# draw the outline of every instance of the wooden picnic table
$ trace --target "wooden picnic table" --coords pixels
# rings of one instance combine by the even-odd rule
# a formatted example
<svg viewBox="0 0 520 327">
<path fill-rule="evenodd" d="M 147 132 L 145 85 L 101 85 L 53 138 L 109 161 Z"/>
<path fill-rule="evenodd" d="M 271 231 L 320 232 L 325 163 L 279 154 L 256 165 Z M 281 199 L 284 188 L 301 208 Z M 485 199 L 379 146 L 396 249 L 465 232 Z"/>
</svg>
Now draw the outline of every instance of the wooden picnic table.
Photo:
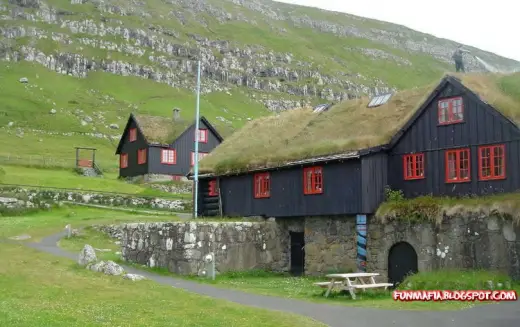
<svg viewBox="0 0 520 327">
<path fill-rule="evenodd" d="M 363 292 L 367 289 L 382 288 L 386 289 L 394 284 L 388 283 L 376 283 L 375 278 L 373 277 L 381 275 L 378 273 L 361 273 L 329 274 L 325 276 L 331 280 L 328 282 L 323 282 L 315 283 L 315 285 L 325 288 L 326 287 L 325 297 L 328 297 L 331 291 L 335 289 L 348 291 L 353 299 L 356 299 L 355 292 L 356 290 L 361 289 Z"/>
</svg>

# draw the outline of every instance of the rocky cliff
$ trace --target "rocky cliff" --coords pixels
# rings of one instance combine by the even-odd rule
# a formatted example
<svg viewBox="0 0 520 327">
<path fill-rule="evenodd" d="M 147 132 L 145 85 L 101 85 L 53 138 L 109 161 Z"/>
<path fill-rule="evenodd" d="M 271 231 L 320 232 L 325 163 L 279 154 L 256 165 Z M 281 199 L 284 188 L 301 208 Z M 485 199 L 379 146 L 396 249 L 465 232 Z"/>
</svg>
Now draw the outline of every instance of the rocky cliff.
<svg viewBox="0 0 520 327">
<path fill-rule="evenodd" d="M 399 26 L 349 15 L 261 0 L 55 0 L 2 0 L 0 7 L 0 32 L 4 37 L 0 46 L 0 58 L 10 61 L 33 61 L 59 73 L 85 78 L 92 71 L 101 71 L 124 76 L 137 76 L 179 88 L 193 88 L 197 59 L 201 59 L 204 79 L 202 90 L 206 93 L 231 90 L 236 87 L 243 87 L 264 94 L 255 99 L 271 110 L 278 110 L 307 104 L 313 102 L 331 102 L 366 94 L 376 94 L 431 81 L 450 68 L 451 55 L 457 44 Z M 473 53 L 500 69 L 509 70 L 519 66 L 517 62 L 469 47 Z M 473 57 L 467 57 L 468 70 L 476 71 L 484 69 Z"/>
</svg>

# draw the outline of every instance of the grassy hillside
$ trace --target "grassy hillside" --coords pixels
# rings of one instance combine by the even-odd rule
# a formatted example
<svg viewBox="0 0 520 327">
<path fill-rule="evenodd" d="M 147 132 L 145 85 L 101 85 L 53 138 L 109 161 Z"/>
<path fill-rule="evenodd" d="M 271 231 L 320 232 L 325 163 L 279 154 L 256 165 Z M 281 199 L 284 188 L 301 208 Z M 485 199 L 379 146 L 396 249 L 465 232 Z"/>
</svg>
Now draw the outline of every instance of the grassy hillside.
<svg viewBox="0 0 520 327">
<path fill-rule="evenodd" d="M 45 157 L 46 165 L 69 166 L 74 158 L 74 146 L 97 147 L 100 166 L 105 169 L 116 169 L 115 147 L 130 112 L 169 116 L 174 107 L 181 108 L 181 116 L 186 119 L 194 118 L 195 100 L 196 60 L 201 59 L 203 72 L 201 113 L 214 123 L 223 136 L 228 136 L 247 121 L 277 111 L 326 102 L 338 102 L 344 99 L 430 84 L 452 68 L 450 56 L 457 44 L 400 26 L 350 15 L 267 1 L 197 0 L 149 0 L 129 2 L 118 0 L 93 0 L 76 4 L 70 0 L 1 1 L 0 4 L 0 142 L 0 159 L 35 163 Z M 520 67 L 518 62 L 470 47 L 472 52 L 498 68 L 508 70 Z M 471 72 L 483 69 L 470 55 L 466 65 Z M 18 82 L 23 76 L 30 81 L 26 84 Z"/>
</svg>

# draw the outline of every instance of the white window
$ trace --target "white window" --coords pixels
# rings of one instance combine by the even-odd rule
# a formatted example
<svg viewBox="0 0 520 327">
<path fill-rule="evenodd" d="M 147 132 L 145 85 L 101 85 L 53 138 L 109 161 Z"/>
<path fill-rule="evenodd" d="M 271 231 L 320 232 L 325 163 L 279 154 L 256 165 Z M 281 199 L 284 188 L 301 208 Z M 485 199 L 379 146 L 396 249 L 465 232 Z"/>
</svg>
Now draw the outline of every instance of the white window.
<svg viewBox="0 0 520 327">
<path fill-rule="evenodd" d="M 207 143 L 208 139 L 208 130 L 206 129 L 199 129 L 197 135 L 197 141 L 203 143 Z"/>
<path fill-rule="evenodd" d="M 161 156 L 161 163 L 164 164 L 176 164 L 176 154 L 174 149 L 162 149 Z"/>
</svg>

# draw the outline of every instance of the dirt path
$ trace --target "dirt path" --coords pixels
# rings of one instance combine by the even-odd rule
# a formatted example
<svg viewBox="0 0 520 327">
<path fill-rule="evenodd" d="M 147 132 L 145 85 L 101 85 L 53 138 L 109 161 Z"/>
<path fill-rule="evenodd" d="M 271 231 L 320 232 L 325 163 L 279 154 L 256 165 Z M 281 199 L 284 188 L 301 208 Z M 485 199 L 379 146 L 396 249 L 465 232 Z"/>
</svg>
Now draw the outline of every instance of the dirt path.
<svg viewBox="0 0 520 327">
<path fill-rule="evenodd" d="M 322 304 L 268 296 L 264 296 L 211 286 L 168 276 L 163 276 L 126 266 L 123 266 L 125 270 L 131 273 L 139 274 L 159 283 L 179 288 L 196 293 L 245 305 L 267 309 L 289 312 L 307 316 L 322 322 L 332 327 L 458 327 L 487 327 L 494 326 L 503 327 L 520 326 L 520 302 L 505 303 L 485 305 L 461 311 L 440 312 L 436 311 L 394 311 L 352 307 L 337 305 Z M 60 233 L 45 238 L 37 243 L 24 243 L 31 247 L 51 254 L 76 260 L 78 255 L 68 252 L 58 247 L 57 243 L 66 233 Z"/>
</svg>

